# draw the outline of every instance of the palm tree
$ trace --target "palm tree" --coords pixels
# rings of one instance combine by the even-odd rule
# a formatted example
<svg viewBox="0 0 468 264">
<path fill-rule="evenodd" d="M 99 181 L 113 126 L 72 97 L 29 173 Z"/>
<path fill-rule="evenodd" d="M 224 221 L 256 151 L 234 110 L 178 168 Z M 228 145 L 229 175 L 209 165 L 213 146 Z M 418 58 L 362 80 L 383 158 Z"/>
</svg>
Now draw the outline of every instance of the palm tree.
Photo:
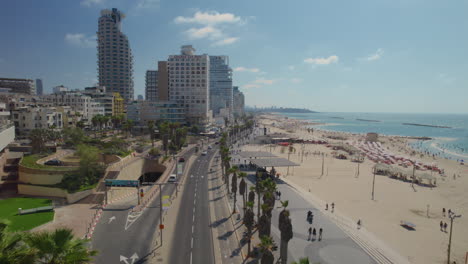
<svg viewBox="0 0 468 264">
<path fill-rule="evenodd" d="M 33 248 L 37 249 L 37 256 L 40 263 L 55 264 L 67 264 L 90 263 L 91 257 L 96 255 L 97 251 L 88 249 L 86 245 L 86 240 L 82 239 L 74 239 L 71 229 L 56 229 L 55 231 L 51 232 L 30 233 L 26 238 L 27 244 Z"/>
<path fill-rule="evenodd" d="M 232 182 L 231 187 L 232 185 L 232 190 L 231 190 L 233 194 L 234 198 L 233 214 L 236 213 L 236 209 L 237 195 L 237 175 L 240 171 L 238 167 L 236 166 L 234 166 L 230 168 L 228 172 L 229 174 L 233 174 L 232 178 Z"/>
<path fill-rule="evenodd" d="M 268 215 L 268 211 L 270 210 L 269 205 L 264 203 L 261 207 L 262 207 L 262 211 L 263 213 L 262 215 L 259 219 L 257 226 L 259 233 L 258 232 L 259 238 L 260 238 L 264 236 L 270 236 L 271 228 L 271 220 L 269 216 Z"/>
<path fill-rule="evenodd" d="M 295 153 L 296 151 L 296 150 L 291 144 L 288 149 L 289 150 L 288 155 L 288 161 L 290 159 L 290 155 L 291 153 Z"/>
<path fill-rule="evenodd" d="M 95 132 L 95 139 L 97 136 L 97 130 L 96 132 L 99 122 L 100 122 L 99 119 L 100 119 L 99 115 L 94 115 L 96 116 L 93 116 L 91 120 L 93 128 L 96 129 Z"/>
<path fill-rule="evenodd" d="M 169 123 L 167 122 L 163 122 L 159 124 L 159 132 L 163 142 L 163 150 L 164 150 L 166 155 L 167 155 L 169 138 Z"/>
<path fill-rule="evenodd" d="M 152 144 L 153 149 L 154 147 L 155 134 L 154 131 L 155 125 L 153 120 L 149 120 L 147 124 L 147 125 L 149 132 L 150 137 Z"/>
<path fill-rule="evenodd" d="M 300 257 L 299 262 L 293 262 L 290 264 L 309 264 L 309 260 L 308 257 L 303 257 L 305 258 L 301 258 Z"/>
<path fill-rule="evenodd" d="M 26 264 L 33 263 L 35 259 L 35 251 L 26 245 L 23 240 L 23 235 L 19 233 L 12 233 L 8 231 L 9 222 L 3 219 L 0 223 L 0 263 L 5 264 Z"/>
<path fill-rule="evenodd" d="M 243 223 L 247 229 L 247 238 L 248 248 L 248 252 L 247 256 L 250 256 L 251 250 L 251 242 L 252 232 L 254 225 L 254 214 L 252 209 L 254 204 L 252 203 L 254 202 L 247 202 L 247 209 L 244 215 Z"/>
<path fill-rule="evenodd" d="M 240 183 L 239 184 L 239 194 L 242 195 L 243 199 L 243 208 L 245 214 L 246 206 L 246 201 L 247 189 L 247 185 L 244 179 L 248 176 L 247 175 L 245 172 L 241 172 L 240 171 L 239 176 L 241 179 Z"/>
<path fill-rule="evenodd" d="M 230 194 L 229 183 L 229 175 L 230 163 L 231 157 L 227 156 L 225 156 L 222 161 L 223 161 L 224 166 L 225 170 L 225 182 L 227 185 L 228 194 Z"/>
<path fill-rule="evenodd" d="M 274 262 L 274 257 L 272 252 L 272 248 L 275 247 L 275 244 L 273 240 L 270 236 L 263 236 L 261 239 L 261 243 L 259 244 L 260 252 L 262 253 L 261 260 L 260 264 L 273 264 Z"/>
<path fill-rule="evenodd" d="M 261 217 L 260 212 L 261 204 L 260 202 L 262 195 L 264 191 L 264 187 L 262 183 L 262 181 L 260 181 L 260 177 L 258 171 L 257 173 L 257 177 L 256 181 L 255 190 L 257 193 L 257 221 L 259 221 L 260 215 Z"/>
<path fill-rule="evenodd" d="M 252 202 L 250 203 L 254 204 L 255 196 L 255 188 L 256 187 L 252 186 L 250 187 L 250 191 L 248 195 L 248 202 Z"/>
<path fill-rule="evenodd" d="M 289 241 L 293 236 L 292 226 L 290 216 L 289 210 L 286 210 L 286 209 L 288 205 L 288 201 L 283 201 L 285 202 L 280 202 L 282 203 L 283 209 L 280 214 L 279 217 L 279 227 L 281 234 L 280 255 L 281 264 L 286 264 L 287 262 L 287 255 L 288 243 Z"/>
</svg>

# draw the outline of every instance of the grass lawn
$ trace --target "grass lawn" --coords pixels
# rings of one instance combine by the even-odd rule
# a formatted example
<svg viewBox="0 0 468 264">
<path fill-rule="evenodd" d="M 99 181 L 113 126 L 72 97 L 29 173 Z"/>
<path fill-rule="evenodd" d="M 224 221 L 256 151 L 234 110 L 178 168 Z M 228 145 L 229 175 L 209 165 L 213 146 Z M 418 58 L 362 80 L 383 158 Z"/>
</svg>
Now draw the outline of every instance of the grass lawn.
<svg viewBox="0 0 468 264">
<path fill-rule="evenodd" d="M 43 224 L 53 220 L 54 216 L 54 212 L 42 212 L 22 215 L 18 215 L 18 208 L 28 209 L 52 205 L 52 201 L 48 199 L 30 198 L 11 198 L 9 199 L 0 200 L 0 218 L 9 220 L 11 224 L 9 228 L 13 231 L 20 231 L 29 230 L 35 227 Z"/>
<path fill-rule="evenodd" d="M 30 155 L 24 156 L 20 164 L 28 168 L 39 169 L 43 169 L 59 171 L 72 171 L 77 169 L 75 168 L 66 167 L 58 166 L 53 166 L 43 165 L 36 163 L 36 161 L 46 156 L 47 155 L 35 154 L 34 155 Z"/>
</svg>

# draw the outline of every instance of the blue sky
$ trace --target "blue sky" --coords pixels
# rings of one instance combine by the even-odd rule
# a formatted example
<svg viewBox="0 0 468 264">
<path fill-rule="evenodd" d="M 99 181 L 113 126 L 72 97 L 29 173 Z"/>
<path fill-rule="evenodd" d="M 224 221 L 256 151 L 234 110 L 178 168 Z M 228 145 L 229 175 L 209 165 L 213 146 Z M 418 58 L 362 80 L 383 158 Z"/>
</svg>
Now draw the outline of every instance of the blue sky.
<svg viewBox="0 0 468 264">
<path fill-rule="evenodd" d="M 135 96 L 144 93 L 144 74 L 147 69 L 156 69 L 156 61 L 166 59 L 169 54 L 178 54 L 180 45 L 193 44 L 199 53 L 214 55 L 229 55 L 234 74 L 234 83 L 245 93 L 247 105 L 267 106 L 271 105 L 305 107 L 320 111 L 355 112 L 421 112 L 468 113 L 468 15 L 468 0 L 437 1 L 433 0 L 297 0 L 284 1 L 264 0 L 242 0 L 230 1 L 208 0 L 183 1 L 179 0 L 19 0 L 3 2 L 0 12 L 0 77 L 42 78 L 47 91 L 60 84 L 73 88 L 81 88 L 94 84 L 97 79 L 96 48 L 95 37 L 100 9 L 116 7 L 128 15 L 123 22 L 123 31 L 129 38 L 134 55 Z"/>
</svg>

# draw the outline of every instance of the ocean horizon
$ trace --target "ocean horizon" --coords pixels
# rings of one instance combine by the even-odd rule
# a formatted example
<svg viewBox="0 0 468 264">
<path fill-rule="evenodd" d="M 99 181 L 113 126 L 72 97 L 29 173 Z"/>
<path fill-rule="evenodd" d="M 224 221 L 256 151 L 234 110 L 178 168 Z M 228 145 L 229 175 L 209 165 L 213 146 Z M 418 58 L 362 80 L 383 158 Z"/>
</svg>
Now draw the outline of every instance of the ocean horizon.
<svg viewBox="0 0 468 264">
<path fill-rule="evenodd" d="M 432 140 L 421 140 L 412 144 L 413 148 L 423 151 L 428 151 L 446 158 L 457 160 L 468 160 L 468 115 L 460 114 L 448 114 L 442 113 L 438 114 L 420 113 L 382 113 L 321 112 L 317 113 L 276 113 L 291 118 L 310 121 L 311 122 L 321 123 L 312 127 L 324 130 L 362 134 L 373 132 L 385 135 L 415 137 L 428 137 Z"/>
</svg>

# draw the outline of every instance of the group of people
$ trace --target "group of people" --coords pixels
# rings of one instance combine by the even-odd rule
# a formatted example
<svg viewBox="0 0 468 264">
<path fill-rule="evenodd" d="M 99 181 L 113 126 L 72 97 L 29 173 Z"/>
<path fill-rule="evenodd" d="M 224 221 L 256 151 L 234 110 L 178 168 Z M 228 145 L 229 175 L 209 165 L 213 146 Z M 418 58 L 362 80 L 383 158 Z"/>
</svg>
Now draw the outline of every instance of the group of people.
<svg viewBox="0 0 468 264">
<path fill-rule="evenodd" d="M 333 201 L 331 204 L 331 211 L 333 214 L 334 210 L 335 205 Z M 325 210 L 328 210 L 329 206 L 328 207 L 328 203 L 326 203 Z"/>
<path fill-rule="evenodd" d="M 277 200 L 280 200 L 281 198 L 281 192 L 279 191 L 275 191 L 275 195 Z"/>
<path fill-rule="evenodd" d="M 446 216 L 450 218 L 451 217 L 455 214 L 451 209 L 448 209 L 447 211 L 447 215 L 446 213 L 446 209 L 444 208 L 443 207 L 442 212 L 443 217 L 447 217 Z M 447 228 L 448 224 L 445 222 L 441 220 L 440 223 L 440 230 L 443 232 L 447 232 Z"/>
<path fill-rule="evenodd" d="M 317 232 L 316 228 L 309 227 L 308 232 L 308 241 L 315 241 L 317 238 Z M 309 222 L 309 224 L 312 224 L 313 220 L 313 213 L 309 210 L 307 214 L 307 222 Z M 319 235 L 318 237 L 318 241 L 320 241 L 322 240 L 323 228 L 319 228 L 319 232 L 318 230 Z"/>
</svg>

